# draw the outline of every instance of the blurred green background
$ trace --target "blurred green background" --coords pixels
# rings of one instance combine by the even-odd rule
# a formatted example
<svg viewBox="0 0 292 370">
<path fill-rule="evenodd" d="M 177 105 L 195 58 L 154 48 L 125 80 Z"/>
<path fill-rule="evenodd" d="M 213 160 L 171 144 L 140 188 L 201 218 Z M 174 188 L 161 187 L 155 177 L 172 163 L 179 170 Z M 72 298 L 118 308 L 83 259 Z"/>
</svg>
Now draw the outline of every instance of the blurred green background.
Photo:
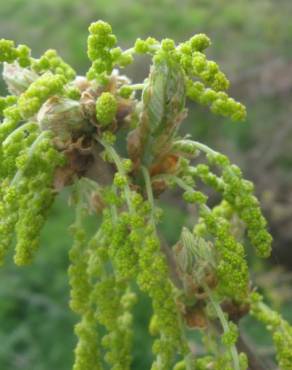
<svg viewBox="0 0 292 370">
<path fill-rule="evenodd" d="M 292 37 L 292 0 L 179 0 L 125 0 L 121 1 L 113 0 L 11 0 L 0 2 L 0 38 L 12 39 L 19 43 L 29 44 L 36 58 L 48 48 L 55 48 L 81 75 L 90 66 L 86 56 L 87 28 L 90 22 L 101 19 L 109 22 L 123 47 L 130 47 L 137 37 L 152 36 L 159 38 L 170 37 L 179 42 L 198 32 L 206 32 L 211 38 L 213 43 L 208 53 L 208 57 L 216 59 L 230 78 L 232 95 L 246 104 L 248 109 L 248 120 L 244 123 L 232 123 L 224 119 L 212 116 L 204 109 L 193 105 L 189 106 L 189 117 L 183 127 L 184 131 L 226 153 L 243 168 L 246 176 L 254 181 L 275 239 L 273 256 L 267 265 L 262 265 L 252 260 L 254 279 L 262 286 L 271 302 L 282 309 L 285 317 L 292 322 L 292 292 L 291 288 L 292 253 L 292 125 L 291 121 L 292 105 L 292 49 L 290 45 Z M 74 342 L 73 325 L 78 319 L 68 308 L 67 256 L 71 241 L 67 228 L 73 220 L 73 212 L 67 205 L 67 194 L 63 193 L 56 201 L 42 236 L 42 247 L 33 266 L 18 269 L 11 263 L 0 269 L 0 370 L 68 370 L 72 367 Z M 135 356 L 133 369 L 147 369 L 151 360 L 151 341 L 146 332 L 151 303 L 142 295 L 141 300 L 135 310 Z M 164 197 L 162 204 L 166 216 L 161 226 L 162 230 L 170 244 L 175 242 L 183 223 L 190 222 L 183 207 L 175 198 Z M 251 321 L 245 319 L 242 326 L 262 356 L 274 356 L 265 332 Z M 135 81 L 141 81 L 148 73 L 148 60 L 140 57 L 135 65 L 124 71 Z M 93 230 L 95 226 L 91 219 L 88 228 Z M 0 83 L 1 94 L 5 94 L 5 87 Z"/>
</svg>

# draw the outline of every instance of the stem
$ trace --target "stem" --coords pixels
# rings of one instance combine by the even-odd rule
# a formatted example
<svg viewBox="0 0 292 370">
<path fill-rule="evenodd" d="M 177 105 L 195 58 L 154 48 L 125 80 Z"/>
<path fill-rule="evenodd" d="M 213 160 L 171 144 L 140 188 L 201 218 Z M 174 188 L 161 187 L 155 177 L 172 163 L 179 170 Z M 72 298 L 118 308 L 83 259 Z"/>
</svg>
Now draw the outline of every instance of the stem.
<svg viewBox="0 0 292 370">
<path fill-rule="evenodd" d="M 113 147 L 103 142 L 103 140 L 99 139 L 97 140 L 102 144 L 114 161 L 115 164 L 118 170 L 122 176 L 126 176 L 126 174 L 119 156 Z M 127 205 L 130 213 L 132 214 L 134 211 L 133 207 L 132 206 L 130 194 L 131 194 L 131 191 L 129 185 L 127 184 L 129 183 L 125 184 L 124 191 Z"/>
<path fill-rule="evenodd" d="M 228 332 L 229 331 L 229 327 L 228 322 L 225 317 L 222 308 L 214 298 L 211 291 L 207 285 L 208 284 L 203 284 L 204 288 L 208 295 L 209 300 L 213 307 L 222 326 L 224 333 Z M 234 370 L 240 370 L 240 367 L 239 358 L 236 346 L 233 344 L 230 349 L 230 352 L 232 357 L 234 368 Z"/>
<path fill-rule="evenodd" d="M 184 140 L 179 140 L 173 143 L 175 144 L 172 145 L 181 144 L 192 145 L 197 149 L 207 154 L 215 155 L 219 154 L 218 152 L 212 149 L 206 145 L 196 141 L 186 139 Z"/>
<path fill-rule="evenodd" d="M 114 223 L 116 224 L 116 223 L 118 219 L 118 213 L 116 205 L 113 204 L 110 206 L 112 218 Z M 113 187 L 113 191 L 115 192 L 116 195 L 116 189 L 115 185 L 111 186 Z"/>
<path fill-rule="evenodd" d="M 145 181 L 145 185 L 148 199 L 151 205 L 151 221 L 153 225 L 154 226 L 155 226 L 154 213 L 154 198 L 152 190 L 151 181 L 150 177 L 149 172 L 146 167 L 142 166 L 141 168 Z"/>
<path fill-rule="evenodd" d="M 150 51 L 144 54 L 150 54 L 148 53 L 152 54 L 157 52 L 161 47 L 161 46 L 158 42 L 157 44 L 151 45 L 150 45 L 149 50 Z M 134 53 L 135 55 L 135 51 L 134 47 L 130 48 L 129 48 L 125 50 L 124 49 L 124 53 L 129 53 L 133 55 Z"/>
<path fill-rule="evenodd" d="M 178 177 L 170 175 L 179 187 L 181 187 L 183 190 L 188 191 L 192 191 L 193 189 L 192 187 L 187 184 L 181 179 Z"/>
<path fill-rule="evenodd" d="M 176 176 L 172 175 L 158 175 L 158 176 L 154 178 L 157 178 L 174 180 L 176 184 L 184 190 L 187 191 L 193 191 L 193 188 L 184 182 L 183 180 Z M 205 210 L 207 212 L 211 212 L 211 209 L 205 204 L 200 204 L 200 208 Z"/>
<path fill-rule="evenodd" d="M 131 48 L 126 49 L 122 52 L 124 53 L 128 53 L 133 55 L 135 53 L 134 48 L 135 47 L 131 47 Z"/>
<path fill-rule="evenodd" d="M 133 90 L 143 90 L 144 86 L 145 86 L 144 83 L 140 83 L 138 84 L 127 85 Z"/>
</svg>

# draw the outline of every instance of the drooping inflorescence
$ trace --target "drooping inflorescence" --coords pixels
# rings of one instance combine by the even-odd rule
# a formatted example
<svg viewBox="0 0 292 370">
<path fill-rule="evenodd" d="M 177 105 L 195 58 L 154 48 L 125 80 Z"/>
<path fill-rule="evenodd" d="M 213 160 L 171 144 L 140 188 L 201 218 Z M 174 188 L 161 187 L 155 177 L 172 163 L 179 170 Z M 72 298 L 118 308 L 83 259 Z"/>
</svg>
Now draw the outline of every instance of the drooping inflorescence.
<svg viewBox="0 0 292 370">
<path fill-rule="evenodd" d="M 250 297 L 251 307 L 251 313 L 254 317 L 260 321 L 266 326 L 267 330 L 271 332 L 274 345 L 276 350 L 276 354 L 277 360 L 281 369 L 292 369 L 292 356 L 291 352 L 292 340 L 292 330 L 291 326 L 287 321 L 283 319 L 279 313 L 273 310 L 264 303 L 263 302 L 263 298 L 258 292 L 253 292 Z"/>
<path fill-rule="evenodd" d="M 138 39 L 132 48 L 121 50 L 109 24 L 99 21 L 90 25 L 87 52 L 91 65 L 85 76 L 80 76 L 53 50 L 48 50 L 38 59 L 31 57 L 30 49 L 23 45 L 16 46 L 12 41 L 0 39 L 0 60 L 3 64 L 3 77 L 10 94 L 0 98 L 0 237 L 0 260 L 2 264 L 15 238 L 15 264 L 22 265 L 31 262 L 39 245 L 40 233 L 56 195 L 71 184 L 71 203 L 76 209 L 76 219 L 71 228 L 74 241 L 70 252 L 69 281 L 71 288 L 70 307 L 81 319 L 74 329 L 78 339 L 73 370 L 98 370 L 103 369 L 126 370 L 131 368 L 133 341 L 133 307 L 137 299 L 135 291 L 139 289 L 151 298 L 153 312 L 149 325 L 150 334 L 154 337 L 152 370 L 189 370 L 222 369 L 247 370 L 249 358 L 236 347 L 239 334 L 238 320 L 249 311 L 272 331 L 280 367 L 291 370 L 292 362 L 287 343 L 291 342 L 291 326 L 277 314 L 272 313 L 252 291 L 245 245 L 249 243 L 260 257 L 268 257 L 271 251 L 271 238 L 251 183 L 243 178 L 239 168 L 231 164 L 228 158 L 199 142 L 179 137 L 179 128 L 187 114 L 186 99 L 209 106 L 212 112 L 236 120 L 245 119 L 245 107 L 227 94 L 229 81 L 215 62 L 207 59 L 205 49 L 210 46 L 209 37 L 199 34 L 178 45 L 172 40 Z M 198 216 L 192 231 L 184 227 L 180 237 L 173 249 L 165 245 L 158 228 L 162 213 L 155 203 L 161 193 L 175 187 L 182 189 L 182 200 L 195 208 Z M 149 77 L 135 85 L 118 71 L 133 62 L 136 54 L 149 54 L 152 59 Z M 205 355 L 195 356 L 189 343 L 189 332 L 198 329 L 212 340 L 206 341 Z M 89 212 L 97 215 L 97 232 L 87 236 L 84 218 Z M 204 186 L 208 186 L 222 197 L 219 205 L 211 206 Z M 192 163 L 192 157 L 205 156 L 204 163 Z M 116 135 L 122 128 L 129 135 Z M 118 152 L 123 146 L 123 156 Z"/>
</svg>

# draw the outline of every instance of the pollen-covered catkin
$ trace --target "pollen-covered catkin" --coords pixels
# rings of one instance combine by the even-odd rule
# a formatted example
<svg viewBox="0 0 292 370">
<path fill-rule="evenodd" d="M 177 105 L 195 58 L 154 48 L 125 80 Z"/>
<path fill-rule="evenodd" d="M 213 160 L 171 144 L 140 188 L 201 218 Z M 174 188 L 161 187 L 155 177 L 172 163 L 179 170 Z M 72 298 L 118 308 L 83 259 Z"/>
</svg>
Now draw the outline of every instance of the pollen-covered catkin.
<svg viewBox="0 0 292 370">
<path fill-rule="evenodd" d="M 276 354 L 277 360 L 281 369 L 290 370 L 292 369 L 292 355 L 291 351 L 292 345 L 292 327 L 287 321 L 283 319 L 279 313 L 273 310 L 266 305 L 263 301 L 263 297 L 257 292 L 253 292 L 250 297 L 251 309 L 251 314 L 257 319 L 262 322 L 271 333 L 274 345 L 276 350 Z"/>
<path fill-rule="evenodd" d="M 42 105 L 50 96 L 60 94 L 63 92 L 63 87 L 66 81 L 63 75 L 55 75 L 50 72 L 46 72 L 30 85 L 24 93 L 20 95 L 18 102 L 20 113 L 23 118 L 29 118 L 36 114 Z"/>
<path fill-rule="evenodd" d="M 14 260 L 16 264 L 21 265 L 30 263 L 39 245 L 40 231 L 44 224 L 49 210 L 54 199 L 53 181 L 55 169 L 64 164 L 64 156 L 56 150 L 51 140 L 51 134 L 47 131 L 39 136 L 28 150 L 21 154 L 17 159 L 17 165 L 18 169 L 12 181 L 17 190 L 18 202 L 18 220 L 15 227 L 17 240 Z"/>
</svg>

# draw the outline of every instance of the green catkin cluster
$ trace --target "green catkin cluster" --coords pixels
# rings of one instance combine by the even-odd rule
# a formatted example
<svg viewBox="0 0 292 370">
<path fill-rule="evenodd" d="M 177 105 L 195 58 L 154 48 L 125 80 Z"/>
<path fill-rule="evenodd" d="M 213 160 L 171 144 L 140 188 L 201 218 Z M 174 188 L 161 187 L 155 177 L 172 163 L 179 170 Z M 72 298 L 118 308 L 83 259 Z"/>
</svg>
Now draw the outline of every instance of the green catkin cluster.
<svg viewBox="0 0 292 370">
<path fill-rule="evenodd" d="M 220 217 L 216 217 L 213 212 L 206 211 L 204 207 L 200 213 L 201 218 L 205 224 L 209 234 L 214 237 L 214 244 L 219 255 L 217 269 L 216 269 L 219 280 L 219 290 L 222 295 L 238 301 L 245 299 L 248 293 L 248 288 L 249 278 L 247 262 L 245 258 L 245 253 L 244 248 L 232 235 L 230 222 Z"/>
<path fill-rule="evenodd" d="M 191 362 L 189 368 L 184 360 L 176 365 L 173 370 L 189 370 L 187 369 L 204 370 L 208 369 L 217 370 L 235 370 L 230 363 L 230 356 L 227 354 L 222 354 L 216 358 L 208 355 L 208 356 L 199 357 L 195 359 Z M 246 370 L 248 367 L 247 358 L 242 352 L 239 356 L 239 365 L 240 370 Z"/>
<path fill-rule="evenodd" d="M 203 83 L 198 81 L 194 82 L 191 80 L 187 80 L 187 95 L 190 99 L 203 105 L 209 105 L 212 112 L 216 114 L 228 117 L 236 121 L 245 119 L 246 114 L 244 106 L 237 102 L 232 98 L 228 97 L 226 93 L 222 91 L 216 91 L 210 88 L 205 87 Z"/>
<path fill-rule="evenodd" d="M 34 59 L 32 63 L 32 70 L 39 74 L 42 74 L 48 71 L 50 71 L 54 74 L 62 75 L 67 81 L 73 80 L 75 78 L 76 74 L 74 70 L 71 66 L 64 62 L 64 61 L 58 54 L 54 49 L 49 49 L 38 59 Z"/>
<path fill-rule="evenodd" d="M 115 177 L 115 185 L 121 188 L 125 197 L 133 205 L 129 209 L 129 213 L 124 213 L 119 216 L 121 221 L 116 223 L 109 251 L 112 255 L 113 262 L 117 269 L 118 275 L 128 279 L 131 273 L 136 277 L 139 288 L 150 296 L 152 300 L 153 309 L 156 319 L 157 331 L 160 335 L 160 338 L 155 340 L 153 347 L 153 351 L 156 356 L 156 361 L 152 366 L 152 370 L 163 370 L 169 369 L 174 360 L 174 353 L 179 350 L 181 354 L 184 350 L 184 344 L 181 334 L 180 325 L 177 308 L 175 304 L 173 287 L 168 278 L 169 273 L 165 258 L 161 252 L 160 247 L 160 242 L 156 235 L 156 231 L 151 222 L 153 220 L 151 203 L 147 202 L 143 202 L 143 198 L 139 195 L 129 190 L 125 170 L 131 167 L 126 161 L 116 163 L 118 169 L 120 170 Z M 106 149 L 112 154 L 114 161 L 116 157 L 106 144 Z M 129 234 L 127 240 L 127 231 Z M 113 196 L 114 203 L 116 201 Z"/>
<path fill-rule="evenodd" d="M 185 74 L 186 91 L 188 98 L 203 105 L 209 105 L 213 113 L 228 117 L 236 121 L 245 119 L 246 111 L 244 106 L 228 96 L 226 92 L 229 86 L 229 82 L 225 75 L 219 68 L 216 62 L 207 60 L 206 56 L 203 52 L 210 44 L 209 38 L 202 34 L 195 36 L 188 41 L 181 44 L 176 48 L 173 40 L 166 39 L 161 41 L 161 51 L 156 56 L 156 61 L 163 59 L 167 55 L 171 55 L 171 58 L 179 63 Z M 149 38 L 145 40 L 137 39 L 134 49 L 137 53 L 153 53 L 159 49 L 159 44 L 155 39 Z"/>
<path fill-rule="evenodd" d="M 8 95 L 7 97 L 0 97 L 0 117 L 4 116 L 3 115 L 4 110 L 8 107 L 16 103 L 17 99 L 16 97 L 12 95 Z"/>
<path fill-rule="evenodd" d="M 46 220 L 48 211 L 50 208 L 54 199 L 54 194 L 52 186 L 55 168 L 64 164 L 64 157 L 54 147 L 51 141 L 50 132 L 45 132 L 38 137 L 29 149 L 20 155 L 17 159 L 17 165 L 18 169 L 11 183 L 17 190 L 17 200 L 19 207 L 17 223 L 15 227 L 17 239 L 16 250 L 14 259 L 16 264 L 21 265 L 31 262 L 35 252 L 38 248 L 39 242 L 40 231 Z"/>
<path fill-rule="evenodd" d="M 156 237 L 147 237 L 145 241 L 139 257 L 139 267 L 141 271 L 138 276 L 138 283 L 141 290 L 146 292 L 151 298 L 154 312 L 156 320 L 157 330 L 160 334 L 160 338 L 156 339 L 153 346 L 153 351 L 156 355 L 156 361 L 152 366 L 151 370 L 163 370 L 169 369 L 174 359 L 174 353 L 178 352 L 183 355 L 185 349 L 181 331 L 180 322 L 178 316 L 177 308 L 174 301 L 174 295 L 173 288 L 168 279 L 169 274 L 165 259 L 160 250 L 160 244 Z"/>
<path fill-rule="evenodd" d="M 30 66 L 31 60 L 30 54 L 30 50 L 27 46 L 23 45 L 19 45 L 16 49 L 14 42 L 9 40 L 1 39 L 0 40 L 0 63 L 7 62 L 7 63 L 11 63 L 15 61 L 17 61 L 21 67 L 26 67 Z"/>
<path fill-rule="evenodd" d="M 276 351 L 276 355 L 278 363 L 281 369 L 286 370 L 292 369 L 292 355 L 291 351 L 292 345 L 292 326 L 285 320 L 281 316 L 278 312 L 274 311 L 266 305 L 263 301 L 263 297 L 257 292 L 253 292 L 250 297 L 251 309 L 251 313 L 257 320 L 261 321 L 272 334 L 273 341 Z"/>
<path fill-rule="evenodd" d="M 29 118 L 36 114 L 42 105 L 50 96 L 55 95 L 61 94 L 63 91 L 63 87 L 65 82 L 65 78 L 61 75 L 55 75 L 50 72 L 47 72 L 41 76 L 34 82 L 33 82 L 23 94 L 21 94 L 18 100 L 18 104 L 22 117 L 25 119 Z"/>
<path fill-rule="evenodd" d="M 183 197 L 186 202 L 198 204 L 200 218 L 199 222 L 194 229 L 194 235 L 208 239 L 211 237 L 217 252 L 216 259 L 216 274 L 219 279 L 218 290 L 223 297 L 228 297 L 236 301 L 240 301 L 246 299 L 248 292 L 248 288 L 249 278 L 247 262 L 245 258 L 245 253 L 243 245 L 234 238 L 231 229 L 231 225 L 228 219 L 224 218 L 206 205 L 207 197 L 199 191 L 194 191 L 191 187 L 180 180 L 175 179 L 180 186 L 185 190 Z"/>
<path fill-rule="evenodd" d="M 26 150 L 36 138 L 37 133 L 36 132 L 37 128 L 35 122 L 30 122 L 25 125 L 25 130 L 18 129 L 11 133 L 2 144 L 2 161 L 1 176 L 6 179 L 1 183 L 0 210 L 1 208 L 0 217 L 1 222 L 0 225 L 1 234 L 0 249 L 0 261 L 2 263 L 5 256 L 12 241 L 14 228 L 18 218 L 18 200 L 19 194 L 16 186 L 11 186 L 11 184 L 13 177 L 17 171 L 17 160 L 20 156 L 22 152 Z"/>
<path fill-rule="evenodd" d="M 117 103 L 116 99 L 113 94 L 112 94 L 108 92 L 103 92 L 97 100 L 96 103 L 96 115 L 97 121 L 102 125 L 100 126 L 105 127 L 111 123 L 114 119 L 116 115 L 117 111 Z"/>
<path fill-rule="evenodd" d="M 209 155 L 209 161 L 214 164 L 222 168 L 222 179 L 224 183 L 223 197 L 233 208 L 234 210 L 246 225 L 248 238 L 255 249 L 258 256 L 265 258 L 269 256 L 271 252 L 271 244 L 272 240 L 271 236 L 266 229 L 267 223 L 260 209 L 259 200 L 253 195 L 254 188 L 253 184 L 249 181 L 242 178 L 241 170 L 235 165 L 230 165 L 228 159 L 220 154 Z"/>
<path fill-rule="evenodd" d="M 237 351 L 236 346 L 240 331 L 228 309 L 230 305 L 235 309 L 250 304 L 252 314 L 272 332 L 279 365 L 282 369 L 292 369 L 291 347 L 292 330 L 288 323 L 265 305 L 256 293 L 251 293 L 249 274 L 244 245 L 248 240 L 260 257 L 269 257 L 272 240 L 251 183 L 243 178 L 240 169 L 229 162 L 228 158 L 199 142 L 180 138 L 178 129 L 186 114 L 186 98 L 210 107 L 212 112 L 236 120 L 245 119 L 245 107 L 227 94 L 229 81 L 216 63 L 206 58 L 205 51 L 211 43 L 207 35 L 199 34 L 178 45 L 171 39 L 137 39 L 132 49 L 122 50 L 117 44 L 117 39 L 108 23 L 99 20 L 90 25 L 86 52 L 92 64 L 85 76 L 79 76 L 53 49 L 47 50 L 39 59 L 31 58 L 29 47 L 0 39 L 0 62 L 4 63 L 3 78 L 11 95 L 0 97 L 0 262 L 4 260 L 10 245 L 16 239 L 14 262 L 20 266 L 31 262 L 39 245 L 40 233 L 56 194 L 67 185 L 72 184 L 72 201 L 76 211 L 76 220 L 71 229 L 74 241 L 70 253 L 69 280 L 71 288 L 70 307 L 81 318 L 75 329 L 77 340 L 73 370 L 129 370 L 132 365 L 133 330 L 132 310 L 137 298 L 132 289 L 134 284 L 151 298 L 153 311 L 149 326 L 150 334 L 154 337 L 152 350 L 155 357 L 150 370 L 247 370 L 248 356 Z M 155 197 L 177 185 L 183 189 L 183 200 L 197 210 L 198 218 L 192 232 L 183 227 L 181 237 L 173 249 L 162 248 L 159 227 L 160 217 L 165 217 L 157 207 Z M 133 62 L 135 54 L 149 54 L 153 60 L 149 75 L 142 83 L 132 84 L 126 76 L 119 75 L 117 68 L 123 68 Z M 197 328 L 212 339 L 212 345 L 205 343 L 205 354 L 195 357 L 188 344 L 188 331 Z M 92 237 L 86 234 L 85 217 L 90 212 L 99 213 L 98 230 Z M 221 195 L 220 203 L 210 208 L 208 196 L 199 188 L 202 183 Z M 206 155 L 206 162 L 193 165 L 191 159 L 201 153 Z M 122 126 L 130 135 L 118 135 L 118 146 L 115 135 Z M 139 98 L 134 94 L 138 90 L 143 91 Z M 123 157 L 116 151 L 123 147 Z M 103 180 L 108 168 L 109 179 Z M 214 333 L 218 323 L 222 327 Z M 243 238 L 243 227 L 248 238 Z"/>
<path fill-rule="evenodd" d="M 19 108 L 17 106 L 13 105 L 4 109 L 3 114 L 4 118 L 0 126 L 0 143 L 2 144 L 6 137 L 15 130 L 22 119 Z"/>
<path fill-rule="evenodd" d="M 88 271 L 88 263 L 89 257 L 87 249 L 87 245 L 86 234 L 82 225 L 85 212 L 79 199 L 76 200 L 76 223 L 72 225 L 71 230 L 74 238 L 74 242 L 69 254 L 71 264 L 68 271 L 69 281 L 71 287 L 70 296 L 70 306 L 73 311 L 81 316 L 81 321 L 75 327 L 75 333 L 79 339 L 75 350 L 75 361 L 73 370 L 102 370 L 98 333 L 96 329 L 97 322 L 94 315 L 94 311 L 91 302 L 91 297 L 93 288 Z M 75 194 L 75 196 L 80 197 L 80 194 Z"/>
<path fill-rule="evenodd" d="M 46 219 L 47 212 L 54 198 L 52 186 L 54 172 L 56 167 L 64 163 L 63 157 L 54 147 L 51 141 L 51 137 L 49 132 L 45 132 L 38 137 L 38 128 L 36 122 L 28 122 L 10 134 L 5 140 L 2 145 L 2 153 L 3 157 L 2 166 L 2 173 L 5 179 L 1 185 L 1 221 L 0 225 L 1 231 L 1 240 L 0 244 L 1 256 L 1 263 L 13 239 L 14 230 L 16 233 L 17 239 L 15 255 L 15 263 L 21 265 L 29 263 L 33 256 L 34 252 L 38 247 L 40 230 Z"/>
<path fill-rule="evenodd" d="M 241 301 L 245 299 L 247 295 L 248 273 L 248 268 L 243 256 L 235 248 L 237 245 L 230 233 L 228 223 L 222 225 L 222 219 L 212 219 L 212 213 L 204 203 L 205 201 L 202 196 L 198 196 L 197 192 L 193 192 L 198 200 L 198 202 L 203 208 L 201 211 L 201 216 L 205 223 L 206 228 L 214 238 L 215 252 L 213 249 L 209 250 L 207 242 L 200 236 L 198 238 L 198 229 L 195 228 L 193 235 L 188 231 L 184 230 L 182 234 L 182 242 L 188 251 L 188 257 L 183 264 L 189 263 L 193 258 L 194 264 L 183 269 L 192 270 L 191 275 L 188 271 L 187 282 L 194 287 L 203 288 L 209 300 L 209 304 L 214 311 L 215 317 L 218 317 L 223 329 L 223 334 L 221 337 L 221 342 L 227 350 L 225 354 L 216 359 L 216 368 L 221 370 L 228 368 L 238 370 L 246 370 L 247 366 L 240 365 L 240 355 L 238 354 L 235 346 L 238 338 L 238 330 L 236 325 L 232 322 L 228 322 L 220 306 L 220 297 L 230 298 L 235 301 Z M 219 283 L 214 295 L 209 286 L 211 280 L 209 276 L 216 273 Z M 208 239 L 208 235 L 203 234 Z M 240 244 L 241 250 L 244 248 Z"/>
<path fill-rule="evenodd" d="M 237 166 L 232 166 L 223 170 L 223 179 L 226 185 L 224 191 L 224 198 L 232 205 L 239 216 L 245 223 L 247 228 L 249 240 L 254 247 L 258 256 L 263 257 L 268 257 L 271 252 L 271 243 L 272 239 L 270 234 L 266 230 L 267 223 L 261 212 L 258 199 L 253 194 L 253 184 L 249 181 L 242 179 L 242 175 L 240 170 Z"/>
<path fill-rule="evenodd" d="M 75 333 L 78 337 L 78 341 L 77 345 L 75 349 L 75 362 L 72 370 L 102 370 L 102 368 L 99 360 L 101 356 L 99 349 L 99 341 L 98 334 L 96 328 L 96 320 L 92 314 L 88 313 L 83 316 L 81 321 L 75 327 Z"/>
<path fill-rule="evenodd" d="M 209 162 L 209 166 L 205 164 L 200 164 L 195 167 L 187 167 L 186 171 L 186 175 L 193 177 L 195 179 L 199 179 L 209 186 L 220 192 L 225 200 L 234 210 L 246 225 L 248 238 L 255 249 L 258 256 L 265 258 L 269 256 L 271 252 L 271 248 L 272 238 L 266 229 L 267 223 L 261 211 L 258 199 L 254 196 L 254 186 L 250 181 L 243 179 L 241 170 L 235 165 L 231 165 L 227 157 L 215 151 L 200 143 L 189 140 L 183 140 L 175 142 L 175 150 L 182 150 L 186 153 L 192 155 L 197 150 L 201 151 L 206 154 Z M 210 166 L 217 166 L 222 172 L 221 178 L 213 173 Z"/>
<path fill-rule="evenodd" d="M 125 221 L 120 222 L 120 226 L 112 222 L 110 210 L 106 209 L 103 214 L 103 221 L 98 233 L 91 241 L 91 255 L 89 263 L 89 275 L 98 279 L 93 289 L 92 300 L 96 307 L 96 317 L 100 325 L 104 326 L 107 332 L 102 339 L 102 344 L 106 351 L 105 361 L 116 369 L 129 369 L 131 363 L 132 331 L 132 318 L 131 309 L 135 301 L 135 296 L 131 291 L 129 284 L 131 275 L 131 267 L 129 271 L 124 268 L 130 265 L 127 259 L 131 258 L 131 250 L 125 250 L 123 242 L 120 238 L 125 235 Z M 112 196 L 111 203 L 116 205 L 116 200 Z M 122 257 L 118 259 L 117 253 L 122 253 Z M 123 261 L 128 265 L 124 267 Z M 123 249 L 122 252 L 118 249 Z M 120 248 L 117 248 L 118 244 Z"/>
<path fill-rule="evenodd" d="M 88 261 L 88 254 L 86 250 L 86 234 L 80 222 L 80 220 L 76 220 L 76 225 L 73 225 L 71 229 L 73 233 L 74 237 L 74 242 L 71 250 L 69 255 L 71 264 L 68 272 L 70 280 L 71 289 L 70 294 L 70 308 L 76 313 L 81 315 L 85 314 L 88 308 L 89 300 L 89 296 L 91 292 L 91 286 L 88 275 L 87 271 Z M 82 215 L 76 215 L 80 218 Z"/>
<path fill-rule="evenodd" d="M 103 326 L 107 332 L 102 339 L 101 343 L 106 352 L 104 359 L 113 369 L 129 369 L 131 361 L 132 329 L 132 316 L 130 311 L 135 301 L 135 295 L 130 291 L 129 280 L 133 276 L 136 260 L 131 259 L 133 251 L 126 248 L 125 237 L 127 239 L 129 219 L 126 213 L 120 216 L 120 220 L 112 219 L 110 209 L 105 209 L 103 213 L 103 220 L 98 232 L 89 242 L 87 246 L 83 229 L 79 227 L 78 232 L 75 231 L 75 245 L 70 253 L 72 264 L 69 271 L 72 290 L 71 299 L 71 307 L 83 317 L 81 323 L 77 325 L 76 330 L 79 340 L 76 350 L 76 363 L 83 364 L 85 369 L 90 369 L 93 363 L 91 358 L 87 359 L 78 352 L 82 342 L 85 347 L 85 339 L 80 338 L 80 333 L 78 328 L 88 321 L 87 316 L 92 317 L 91 311 L 95 320 L 95 328 L 97 324 Z M 107 190 L 104 195 L 112 209 L 122 204 L 113 191 Z M 96 336 L 87 336 L 87 348 L 96 348 Z"/>
<path fill-rule="evenodd" d="M 30 147 L 37 137 L 39 133 L 39 129 L 36 122 L 27 122 L 27 123 L 19 127 L 13 131 L 10 135 L 6 137 L 2 144 L 2 154 L 3 156 L 2 169 L 4 177 L 12 178 L 17 170 L 17 164 L 21 158 L 21 154 L 28 148 Z"/>
<path fill-rule="evenodd" d="M 96 79 L 100 84 L 105 84 L 115 65 L 119 65 L 121 67 L 125 67 L 133 61 L 133 58 L 131 52 L 123 52 L 120 47 L 115 47 L 117 43 L 117 38 L 112 32 L 111 26 L 107 23 L 99 20 L 98 22 L 92 23 L 89 28 L 90 35 L 88 38 L 87 46 L 88 46 L 87 54 L 92 63 L 92 65 L 87 73 L 87 78 L 90 80 Z"/>
</svg>

